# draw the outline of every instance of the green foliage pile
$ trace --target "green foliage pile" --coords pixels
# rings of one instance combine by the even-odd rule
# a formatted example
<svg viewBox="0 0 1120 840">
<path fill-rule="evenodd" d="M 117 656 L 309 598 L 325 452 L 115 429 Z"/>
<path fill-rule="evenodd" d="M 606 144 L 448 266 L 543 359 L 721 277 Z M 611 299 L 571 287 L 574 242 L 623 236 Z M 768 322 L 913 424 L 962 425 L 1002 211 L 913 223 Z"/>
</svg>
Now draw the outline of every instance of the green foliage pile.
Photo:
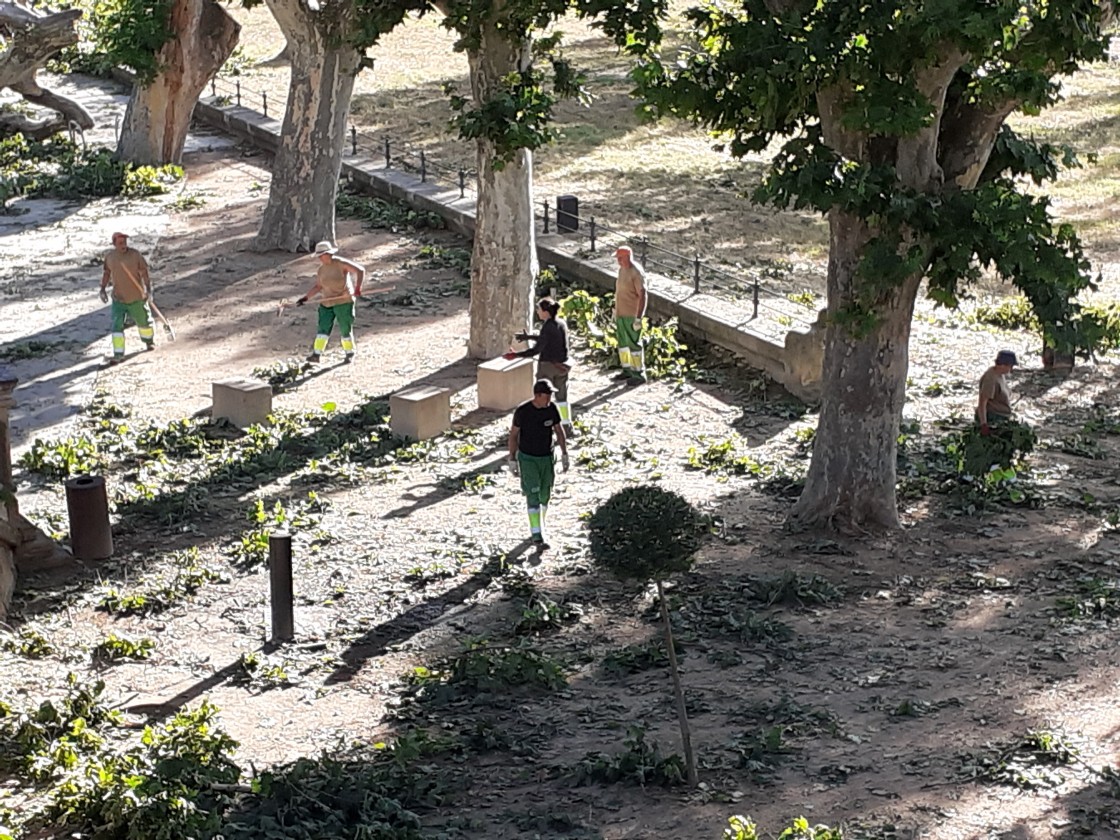
<svg viewBox="0 0 1120 840">
<path fill-rule="evenodd" d="M 0 205 L 15 197 L 54 198 L 75 200 L 119 195 L 136 198 L 165 194 L 184 177 L 182 167 L 170 164 L 157 168 L 150 166 L 136 166 L 115 159 L 111 151 L 103 148 L 84 148 L 61 136 L 56 136 L 43 141 L 32 141 L 17 133 L 0 141 Z"/>
<path fill-rule="evenodd" d="M 614 329 L 613 295 L 597 296 L 578 289 L 560 301 L 560 315 L 567 323 L 571 335 L 583 341 L 590 360 L 603 366 L 613 365 L 617 359 L 617 342 Z M 678 333 L 678 323 L 675 318 L 655 326 L 646 319 L 642 331 L 642 338 L 646 375 L 652 379 L 682 379 L 695 367 L 688 356 L 688 346 L 681 342 Z"/>
<path fill-rule="evenodd" d="M 449 702 L 463 696 L 490 695 L 529 690 L 549 692 L 567 687 L 567 670 L 563 664 L 537 649 L 526 639 L 515 645 L 493 644 L 485 639 L 465 641 L 463 651 L 449 658 L 430 669 L 422 666 L 416 668 L 408 675 L 408 682 L 416 691 L 416 697 L 435 703 Z"/>
<path fill-rule="evenodd" d="M 776 840 L 843 840 L 843 832 L 839 829 L 834 829 L 822 824 L 812 825 L 804 817 L 795 818 L 777 837 Z M 723 831 L 723 840 L 762 840 L 765 835 L 759 832 L 757 825 L 748 817 L 737 815 L 729 818 L 729 827 Z"/>
<path fill-rule="evenodd" d="M 154 615 L 162 613 L 186 601 L 207 583 L 221 580 L 221 574 L 202 565 L 197 547 L 192 547 L 186 551 L 178 552 L 171 557 L 175 573 L 170 580 L 159 579 L 150 581 L 130 592 L 121 592 L 114 588 L 108 589 L 98 602 L 98 608 L 113 615 Z"/>
<path fill-rule="evenodd" d="M 19 460 L 19 466 L 48 478 L 63 479 L 73 476 L 97 472 L 105 463 L 105 458 L 98 449 L 96 443 L 88 437 L 80 436 L 53 440 L 35 439 L 28 451 L 23 454 Z"/>
<path fill-rule="evenodd" d="M 641 726 L 630 726 L 621 752 L 612 755 L 599 752 L 589 753 L 579 760 L 573 772 L 574 782 L 577 786 L 595 783 L 610 784 L 621 782 L 644 787 L 654 785 L 669 787 L 682 784 L 685 780 L 685 760 L 678 754 L 663 755 L 656 742 L 646 741 L 646 729 Z"/>
<path fill-rule="evenodd" d="M 1025 459 L 1038 443 L 1037 435 L 1031 427 L 1017 420 L 991 428 L 989 437 L 982 436 L 977 426 L 971 425 L 962 431 L 951 432 L 924 446 L 908 437 L 899 447 L 898 464 L 899 491 L 902 496 L 917 497 L 931 492 L 952 496 L 957 508 L 966 513 L 972 513 L 994 504 L 1030 504 L 1038 501 L 1030 485 L 1022 479 L 1028 474 Z"/>
<path fill-rule="evenodd" d="M 1079 308 L 1078 328 L 1085 338 L 1085 346 L 1104 351 L 1120 348 L 1120 302 L 1111 302 L 1082 304 Z M 973 315 L 975 322 L 1007 330 L 1019 330 L 1042 335 L 1046 335 L 1042 323 L 1031 303 L 1025 296 L 1014 296 L 997 304 L 978 306 Z"/>
<path fill-rule="evenodd" d="M 391 202 L 340 187 L 336 199 L 336 212 L 340 217 L 359 220 L 372 229 L 385 229 L 393 232 L 412 231 L 423 229 L 442 229 L 446 226 L 441 216 L 435 212 L 417 211 L 400 202 Z"/>
</svg>

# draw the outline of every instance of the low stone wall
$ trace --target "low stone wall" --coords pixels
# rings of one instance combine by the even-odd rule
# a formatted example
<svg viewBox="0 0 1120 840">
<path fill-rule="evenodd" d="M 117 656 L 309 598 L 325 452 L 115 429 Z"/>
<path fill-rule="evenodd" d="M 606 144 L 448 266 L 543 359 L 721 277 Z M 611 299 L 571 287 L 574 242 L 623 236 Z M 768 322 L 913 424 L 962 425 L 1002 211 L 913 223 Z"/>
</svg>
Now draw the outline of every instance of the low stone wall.
<svg viewBox="0 0 1120 840">
<path fill-rule="evenodd" d="M 649 278 L 649 310 L 654 316 L 677 317 L 683 332 L 740 356 L 806 402 L 818 401 L 823 359 L 824 323 L 823 313 L 808 330 L 793 330 L 784 335 L 784 340 L 776 339 L 752 327 L 752 321 L 736 305 L 697 293 L 670 279 L 654 275 Z M 475 225 L 474 200 L 459 197 L 459 190 L 426 183 L 405 172 L 385 168 L 382 161 L 357 155 L 349 158 L 342 166 L 342 176 L 375 196 L 404 203 L 417 210 L 440 214 L 451 230 L 472 239 Z M 579 244 L 561 234 L 538 235 L 538 255 L 542 265 L 554 265 L 561 275 L 595 289 L 614 290 L 614 265 L 600 266 L 576 252 Z M 274 154 L 278 147 L 281 122 L 240 106 L 222 108 L 200 101 L 196 107 L 195 117 Z"/>
</svg>

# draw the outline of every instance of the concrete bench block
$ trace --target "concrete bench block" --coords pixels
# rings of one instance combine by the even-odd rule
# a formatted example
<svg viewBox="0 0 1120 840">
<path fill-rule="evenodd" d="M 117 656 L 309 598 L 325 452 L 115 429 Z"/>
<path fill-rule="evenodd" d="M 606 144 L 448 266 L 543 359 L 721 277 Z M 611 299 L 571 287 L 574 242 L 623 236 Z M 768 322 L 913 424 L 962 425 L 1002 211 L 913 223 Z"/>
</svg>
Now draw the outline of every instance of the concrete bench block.
<svg viewBox="0 0 1120 840">
<path fill-rule="evenodd" d="M 533 360 L 529 358 L 519 358 L 508 360 L 500 357 L 478 365 L 478 407 L 506 411 L 511 410 L 532 397 L 532 389 L 534 382 L 534 367 Z"/>
<path fill-rule="evenodd" d="M 390 428 L 395 435 L 415 440 L 422 440 L 431 438 L 450 430 L 451 426 L 450 390 L 433 386 L 420 386 L 390 395 Z"/>
<path fill-rule="evenodd" d="M 265 423 L 272 411 L 272 390 L 270 384 L 249 378 L 233 378 L 212 382 L 212 419 L 224 418 L 237 427 L 245 428 L 251 425 Z"/>
</svg>

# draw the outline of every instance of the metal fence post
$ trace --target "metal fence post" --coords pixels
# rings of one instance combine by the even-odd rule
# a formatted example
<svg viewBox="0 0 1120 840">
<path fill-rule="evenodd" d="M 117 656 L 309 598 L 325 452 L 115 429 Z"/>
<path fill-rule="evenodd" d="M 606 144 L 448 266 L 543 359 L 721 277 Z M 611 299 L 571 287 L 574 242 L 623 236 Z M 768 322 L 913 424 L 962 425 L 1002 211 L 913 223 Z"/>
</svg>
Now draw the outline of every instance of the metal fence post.
<svg viewBox="0 0 1120 840">
<path fill-rule="evenodd" d="M 752 294 L 752 302 L 753 306 L 752 319 L 757 318 L 758 314 L 759 300 L 759 282 L 757 276 L 754 279 Z"/>
<path fill-rule="evenodd" d="M 217 96 L 216 89 L 216 78 L 211 78 L 211 94 L 214 98 Z"/>
<path fill-rule="evenodd" d="M 292 568 L 292 537 L 290 533 L 278 532 L 269 535 L 269 568 L 272 641 L 291 641 L 294 637 L 294 622 Z"/>
<path fill-rule="evenodd" d="M 549 203 L 546 198 L 543 202 L 543 233 L 548 234 L 550 231 L 550 218 Z"/>
<path fill-rule="evenodd" d="M 352 125 L 350 131 L 351 136 L 352 154 L 356 156 L 358 152 L 357 139 L 357 133 L 356 126 Z"/>
<path fill-rule="evenodd" d="M 261 96 L 262 96 L 263 114 L 266 118 L 268 115 L 268 106 L 267 93 L 262 91 Z"/>
<path fill-rule="evenodd" d="M 387 169 L 391 167 L 391 151 L 390 138 L 385 136 L 384 143 L 385 167 Z"/>
<path fill-rule="evenodd" d="M 238 79 L 235 83 L 236 100 L 236 104 L 239 108 L 241 105 L 241 87 L 240 82 Z"/>
<path fill-rule="evenodd" d="M 426 157 L 425 153 L 422 149 L 420 152 L 420 174 L 422 183 L 426 182 L 426 176 L 427 172 L 426 163 Z"/>
<path fill-rule="evenodd" d="M 647 236 L 643 236 L 639 242 L 640 250 L 640 261 L 643 267 L 648 267 L 648 258 L 649 240 Z"/>
<path fill-rule="evenodd" d="M 596 245 L 596 225 L 594 216 L 591 216 L 589 222 L 590 251 L 595 253 Z"/>
<path fill-rule="evenodd" d="M 699 254 L 694 255 L 694 291 L 699 293 L 700 289 L 700 278 L 701 262 Z"/>
<path fill-rule="evenodd" d="M 464 198 L 465 194 L 465 183 L 466 173 L 463 168 L 459 168 L 458 173 L 458 178 L 460 194 L 460 198 Z"/>
</svg>

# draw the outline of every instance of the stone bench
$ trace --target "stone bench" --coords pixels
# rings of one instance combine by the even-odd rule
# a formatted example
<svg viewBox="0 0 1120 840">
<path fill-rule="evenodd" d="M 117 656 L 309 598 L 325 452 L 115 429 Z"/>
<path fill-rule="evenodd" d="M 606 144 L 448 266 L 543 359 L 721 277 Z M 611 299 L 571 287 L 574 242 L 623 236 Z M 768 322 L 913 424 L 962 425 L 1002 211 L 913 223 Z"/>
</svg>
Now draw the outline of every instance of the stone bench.
<svg viewBox="0 0 1120 840">
<path fill-rule="evenodd" d="M 477 371 L 478 397 L 478 407 L 506 411 L 512 410 L 523 402 L 532 398 L 532 389 L 534 382 L 534 367 L 533 360 L 529 358 L 519 358 L 508 360 L 501 357 L 479 364 Z"/>
<path fill-rule="evenodd" d="M 265 423 L 272 412 L 272 389 L 270 385 L 258 380 L 247 378 L 233 378 L 212 382 L 212 419 L 226 419 L 238 428 L 245 428 L 252 425 Z"/>
<path fill-rule="evenodd" d="M 415 440 L 422 440 L 432 438 L 451 429 L 450 389 L 431 386 L 419 386 L 390 395 L 390 427 L 394 435 Z"/>
</svg>

